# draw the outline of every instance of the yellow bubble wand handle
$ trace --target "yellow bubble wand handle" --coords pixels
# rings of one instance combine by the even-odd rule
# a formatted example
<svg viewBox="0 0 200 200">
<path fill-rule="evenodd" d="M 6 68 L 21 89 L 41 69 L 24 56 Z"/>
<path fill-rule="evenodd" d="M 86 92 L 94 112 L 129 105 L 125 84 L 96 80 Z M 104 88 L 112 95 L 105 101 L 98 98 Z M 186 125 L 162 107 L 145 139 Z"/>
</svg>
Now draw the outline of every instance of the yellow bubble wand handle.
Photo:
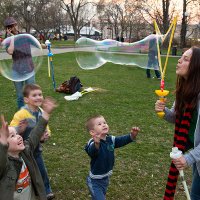
<svg viewBox="0 0 200 200">
<path fill-rule="evenodd" d="M 169 42 L 168 49 L 165 61 L 164 68 L 162 68 L 161 58 L 160 54 L 160 50 L 158 38 L 157 36 L 157 43 L 158 57 L 158 61 L 161 74 L 161 77 L 160 90 L 155 90 L 155 93 L 159 96 L 159 100 L 163 102 L 165 102 L 166 97 L 169 93 L 169 91 L 168 90 L 164 90 L 164 79 L 169 55 L 172 42 L 176 26 L 177 21 L 177 17 L 175 17 L 172 23 L 164 37 L 162 39 L 162 43 L 172 28 L 172 31 Z M 154 24 L 156 32 L 157 33 L 160 35 L 161 35 L 160 31 L 156 22 L 154 20 Z M 157 115 L 161 118 L 163 118 L 165 114 L 163 111 L 161 112 L 157 112 Z"/>
<path fill-rule="evenodd" d="M 159 99 L 161 102 L 165 102 L 166 98 L 166 97 L 169 93 L 169 91 L 167 90 L 155 90 L 155 92 L 157 95 L 158 97 L 159 95 Z M 159 111 L 161 112 L 157 112 L 157 115 L 161 118 L 163 118 L 165 114 L 164 111 Z"/>
</svg>

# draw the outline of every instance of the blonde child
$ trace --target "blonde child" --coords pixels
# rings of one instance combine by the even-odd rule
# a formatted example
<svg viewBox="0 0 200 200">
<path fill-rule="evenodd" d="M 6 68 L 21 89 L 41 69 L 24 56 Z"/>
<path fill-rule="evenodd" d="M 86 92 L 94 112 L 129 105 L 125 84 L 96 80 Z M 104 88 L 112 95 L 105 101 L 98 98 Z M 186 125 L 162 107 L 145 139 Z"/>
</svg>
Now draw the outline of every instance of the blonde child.
<svg viewBox="0 0 200 200">
<path fill-rule="evenodd" d="M 109 135 L 109 127 L 106 121 L 103 116 L 99 115 L 92 117 L 88 119 L 86 123 L 86 127 L 92 137 L 89 141 L 85 147 L 85 150 L 91 159 L 89 176 L 87 178 L 87 184 L 93 200 L 102 200 L 106 199 L 106 193 L 109 183 L 109 177 L 111 176 L 114 163 L 114 149 L 127 145 L 129 143 L 136 141 L 136 137 L 140 129 L 137 127 L 132 127 L 131 131 L 129 134 L 121 136 L 115 136 Z"/>
</svg>

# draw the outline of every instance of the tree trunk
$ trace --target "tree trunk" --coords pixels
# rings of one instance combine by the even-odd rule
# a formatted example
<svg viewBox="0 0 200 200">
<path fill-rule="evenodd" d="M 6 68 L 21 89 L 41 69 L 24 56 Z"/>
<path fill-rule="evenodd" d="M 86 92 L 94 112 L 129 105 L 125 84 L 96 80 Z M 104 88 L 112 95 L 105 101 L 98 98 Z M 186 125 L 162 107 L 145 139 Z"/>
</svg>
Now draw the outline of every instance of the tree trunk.
<svg viewBox="0 0 200 200">
<path fill-rule="evenodd" d="M 183 49 L 186 45 L 186 39 L 187 27 L 186 16 L 187 18 L 186 13 L 186 9 L 187 5 L 186 4 L 186 0 L 183 0 L 183 15 L 182 20 L 181 31 L 181 35 L 180 40 L 181 38 L 180 44 Z"/>
<path fill-rule="evenodd" d="M 163 5 L 162 4 L 163 7 L 163 32 L 166 33 L 169 27 L 169 0 L 164 0 L 162 1 Z"/>
</svg>

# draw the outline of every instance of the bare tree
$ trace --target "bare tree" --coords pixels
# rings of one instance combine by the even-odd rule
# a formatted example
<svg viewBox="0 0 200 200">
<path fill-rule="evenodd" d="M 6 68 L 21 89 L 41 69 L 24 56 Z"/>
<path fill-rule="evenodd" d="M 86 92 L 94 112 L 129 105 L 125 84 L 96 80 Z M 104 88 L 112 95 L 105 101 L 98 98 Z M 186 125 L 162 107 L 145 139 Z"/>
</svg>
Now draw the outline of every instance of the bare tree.
<svg viewBox="0 0 200 200">
<path fill-rule="evenodd" d="M 196 3 L 196 5 L 199 4 L 200 4 L 200 1 L 198 0 L 183 0 L 183 7 L 182 22 L 181 27 L 180 42 L 182 48 L 186 47 L 186 41 L 187 27 L 189 23 L 190 19 L 189 15 L 188 17 L 187 9 L 191 3 L 192 4 L 194 8 Z M 200 10 L 196 11 L 199 12 L 199 11 Z M 197 15 L 198 17 L 198 12 Z"/>
<path fill-rule="evenodd" d="M 99 0 L 100 8 L 102 8 L 98 10 L 98 14 L 99 20 L 104 20 L 103 25 L 107 24 L 107 26 L 111 32 L 110 34 L 112 38 L 116 36 L 116 38 L 120 36 L 121 38 L 125 36 L 129 41 L 140 39 L 145 33 L 144 28 L 146 23 L 143 19 L 142 14 L 139 10 L 140 6 L 140 1 L 125 0 L 120 2 L 115 0 L 113 0 L 109 2 L 101 0 L 100 2 Z"/>
<path fill-rule="evenodd" d="M 67 12 L 71 22 L 74 32 L 74 40 L 76 41 L 80 35 L 80 30 L 85 26 L 92 20 L 95 15 L 95 13 L 92 13 L 93 8 L 91 8 L 95 5 L 93 3 L 86 0 L 76 0 L 78 1 L 72 0 L 61 0 L 62 4 L 62 8 Z"/>
<path fill-rule="evenodd" d="M 162 19 L 163 23 L 163 29 L 164 33 L 166 33 L 169 27 L 169 10 L 170 0 L 162 0 L 162 4 L 163 16 L 163 21 Z"/>
<path fill-rule="evenodd" d="M 8 16 L 16 17 L 17 16 L 16 14 L 16 10 L 15 1 L 13 0 L 0 0 L 0 21 L 2 26 L 4 21 Z M 3 26 L 2 27 L 3 29 Z"/>
<path fill-rule="evenodd" d="M 153 25 L 153 21 L 154 19 L 157 23 L 161 31 L 161 32 L 166 33 L 169 27 L 169 24 L 171 20 L 175 17 L 176 9 L 175 4 L 170 0 L 165 0 L 159 1 L 146 0 L 142 0 L 140 5 L 140 9 L 143 14 L 145 20 L 154 28 Z M 151 3 L 149 2 L 151 1 Z"/>
<path fill-rule="evenodd" d="M 49 32 L 53 30 L 57 24 L 55 24 L 59 19 L 60 15 L 59 15 L 61 8 L 58 3 L 57 1 L 49 0 L 35 0 L 34 3 L 34 10 L 32 18 L 32 25 L 36 31 L 44 36 L 43 39 L 45 40 L 47 37 Z"/>
<path fill-rule="evenodd" d="M 108 27 L 108 22 L 105 10 L 106 9 L 106 5 L 105 0 L 100 0 L 97 4 L 97 14 L 99 22 L 100 30 L 102 34 L 101 35 L 102 38 L 100 39 L 105 38 L 105 35 L 103 35 L 103 30 Z"/>
</svg>

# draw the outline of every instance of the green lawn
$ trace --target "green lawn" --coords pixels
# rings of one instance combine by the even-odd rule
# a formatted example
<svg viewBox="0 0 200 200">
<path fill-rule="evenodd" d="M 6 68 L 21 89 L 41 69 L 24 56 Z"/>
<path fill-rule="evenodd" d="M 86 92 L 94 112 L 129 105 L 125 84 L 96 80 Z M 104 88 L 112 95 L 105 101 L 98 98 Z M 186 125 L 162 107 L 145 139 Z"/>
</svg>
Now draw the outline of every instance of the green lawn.
<svg viewBox="0 0 200 200">
<path fill-rule="evenodd" d="M 153 90 L 160 88 L 158 79 L 147 79 L 145 70 L 137 67 L 116 65 L 109 63 L 95 70 L 83 70 L 79 68 L 76 62 L 74 53 L 54 54 L 55 79 L 58 85 L 72 76 L 77 75 L 85 87 L 93 87 L 102 88 L 99 91 L 87 94 L 82 97 L 77 101 L 66 101 L 63 94 L 53 92 L 52 82 L 47 73 L 47 58 L 45 57 L 43 64 L 36 76 L 37 83 L 42 86 L 44 96 L 53 96 L 57 101 L 59 105 L 52 116 L 49 123 L 52 131 L 52 137 L 44 146 L 44 158 L 48 171 L 52 188 L 57 200 L 90 200 L 85 180 L 89 170 L 89 158 L 84 151 L 84 146 L 90 137 L 84 127 L 86 119 L 90 116 L 98 113 L 104 116 L 110 126 L 110 132 L 115 135 L 119 135 L 128 133 L 132 126 L 136 125 L 140 127 L 141 131 L 136 144 L 130 144 L 120 149 L 116 149 L 116 160 L 113 174 L 110 180 L 110 184 L 107 195 L 107 200 L 156 200 L 161 199 L 164 193 L 166 180 L 170 164 L 169 152 L 170 154 L 173 138 L 173 132 L 174 126 L 158 118 L 154 110 L 154 105 L 157 98 Z M 5 114 L 7 120 L 10 121 L 16 110 L 15 90 L 12 82 L 0 76 L 1 100 L 1 113 Z M 173 93 L 175 85 L 175 68 L 178 58 L 170 58 L 166 73 L 165 88 L 171 91 L 168 97 L 168 105 L 171 106 L 174 98 Z M 186 199 L 179 181 L 176 199 L 182 200 Z M 191 183 L 190 177 L 192 175 L 190 170 L 185 171 L 187 182 L 190 186 Z"/>
<path fill-rule="evenodd" d="M 67 41 L 63 40 L 59 41 L 61 40 L 51 40 L 52 46 L 54 48 L 63 47 L 74 46 L 75 45 L 75 41 L 73 40 L 65 40 Z"/>
</svg>

